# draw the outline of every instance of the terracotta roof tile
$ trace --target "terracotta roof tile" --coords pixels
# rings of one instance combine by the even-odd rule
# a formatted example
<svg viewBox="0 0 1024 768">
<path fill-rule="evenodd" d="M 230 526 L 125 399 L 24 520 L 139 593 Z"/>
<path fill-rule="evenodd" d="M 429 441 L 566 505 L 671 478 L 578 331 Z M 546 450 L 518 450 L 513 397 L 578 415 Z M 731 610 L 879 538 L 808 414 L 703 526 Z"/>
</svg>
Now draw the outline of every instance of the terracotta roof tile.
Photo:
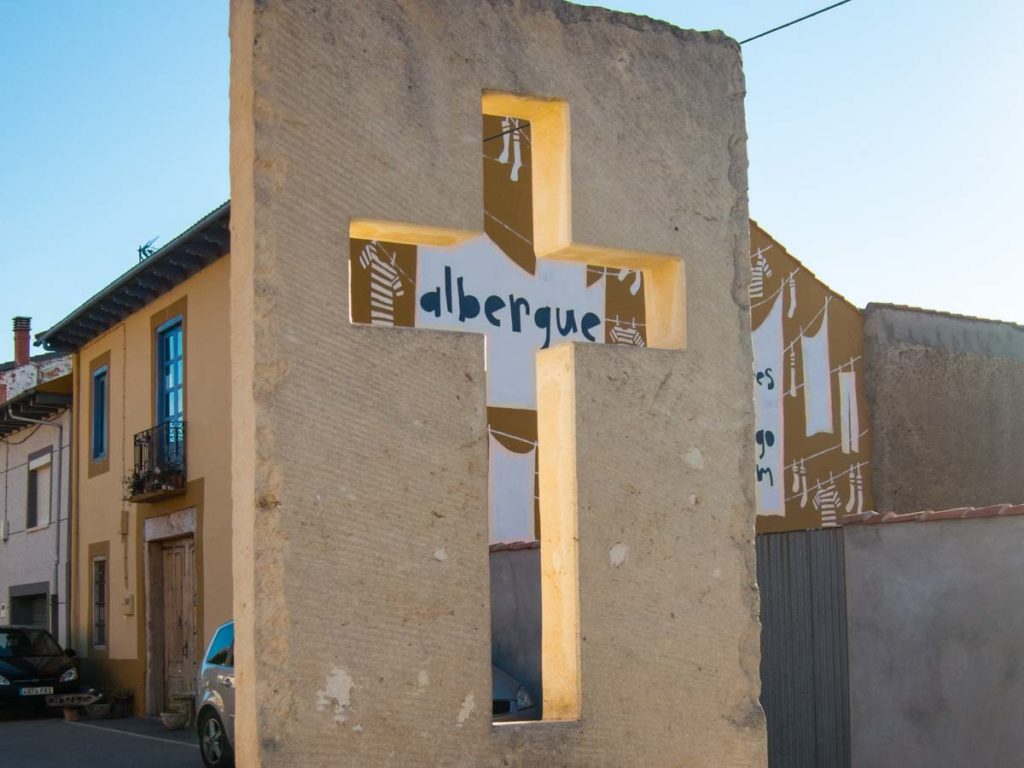
<svg viewBox="0 0 1024 768">
<path fill-rule="evenodd" d="M 841 525 L 869 525 L 887 523 L 923 522 L 942 520 L 953 520 L 995 517 L 1017 516 L 1024 515 L 1024 504 L 1011 505 L 1007 504 L 1002 504 L 977 508 L 973 507 L 961 507 L 942 510 L 927 510 L 911 513 L 904 513 L 900 514 L 893 512 L 882 513 L 876 512 L 866 512 L 859 514 L 842 516 L 839 521 Z"/>
<path fill-rule="evenodd" d="M 512 551 L 540 549 L 540 541 L 533 541 L 504 542 L 491 544 L 489 548 L 491 553 L 506 551 Z"/>
</svg>

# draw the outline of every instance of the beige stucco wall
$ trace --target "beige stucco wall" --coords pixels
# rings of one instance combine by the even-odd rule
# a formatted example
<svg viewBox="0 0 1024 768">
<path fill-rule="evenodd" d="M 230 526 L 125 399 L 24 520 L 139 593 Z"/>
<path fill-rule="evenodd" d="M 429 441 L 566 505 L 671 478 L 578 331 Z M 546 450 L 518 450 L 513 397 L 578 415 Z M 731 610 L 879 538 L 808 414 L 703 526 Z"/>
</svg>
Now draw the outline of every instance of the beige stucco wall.
<svg viewBox="0 0 1024 768">
<path fill-rule="evenodd" d="M 136 707 L 142 708 L 145 679 L 145 590 L 142 557 L 143 519 L 193 507 L 197 509 L 197 577 L 201 575 L 197 659 L 217 625 L 231 618 L 230 377 L 227 318 L 230 257 L 221 258 L 79 350 L 76 366 L 76 422 L 77 560 L 73 604 L 77 647 L 88 657 L 90 546 L 109 541 L 108 576 L 109 594 L 107 659 L 87 660 L 86 667 L 104 679 L 136 689 Z M 133 435 L 155 425 L 154 342 L 153 316 L 183 300 L 187 306 L 185 330 L 185 420 L 187 424 L 187 494 L 138 505 L 122 501 L 124 476 L 133 469 Z M 91 383 L 90 364 L 105 355 L 109 356 L 109 470 L 90 475 L 89 395 Z M 120 605 L 127 595 L 134 595 L 134 615 L 124 616 Z M 128 536 L 120 535 L 122 509 L 128 511 Z"/>
<path fill-rule="evenodd" d="M 238 758 L 243 765 L 389 765 L 764 766 L 764 722 L 758 703 L 758 608 L 753 559 L 751 356 L 746 301 L 748 236 L 743 81 L 737 44 L 719 35 L 685 32 L 649 20 L 556 2 L 296 3 L 235 1 L 232 7 L 232 275 L 233 459 Z M 580 721 L 494 727 L 490 721 L 487 441 L 482 341 L 471 335 L 351 326 L 347 307 L 348 223 L 354 217 L 472 230 L 481 229 L 480 112 L 484 88 L 566 99 L 571 113 L 572 242 L 682 256 L 687 271 L 687 351 L 555 348 L 544 363 L 567 368 L 554 379 L 573 402 L 574 447 L 562 457 L 575 464 L 578 510 Z"/>
</svg>

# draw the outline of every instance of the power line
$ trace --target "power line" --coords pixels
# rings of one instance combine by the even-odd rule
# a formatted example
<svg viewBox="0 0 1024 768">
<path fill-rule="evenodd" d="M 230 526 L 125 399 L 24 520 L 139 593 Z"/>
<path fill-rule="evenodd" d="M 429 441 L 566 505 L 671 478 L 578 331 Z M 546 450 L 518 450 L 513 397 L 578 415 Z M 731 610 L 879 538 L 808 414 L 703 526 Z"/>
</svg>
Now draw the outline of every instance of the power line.
<svg viewBox="0 0 1024 768">
<path fill-rule="evenodd" d="M 516 125 L 515 125 L 501 132 L 489 137 L 486 137 L 482 140 L 485 142 L 493 140 L 515 132 L 524 130 L 526 128 L 530 127 L 530 122 L 523 121 Z M 850 0 L 844 0 L 848 2 Z"/>
<path fill-rule="evenodd" d="M 740 44 L 742 45 L 796 24 L 826 12 L 851 1 L 852 0 L 841 0 L 841 1 L 799 18 L 771 29 L 759 34 L 741 41 Z"/>
</svg>

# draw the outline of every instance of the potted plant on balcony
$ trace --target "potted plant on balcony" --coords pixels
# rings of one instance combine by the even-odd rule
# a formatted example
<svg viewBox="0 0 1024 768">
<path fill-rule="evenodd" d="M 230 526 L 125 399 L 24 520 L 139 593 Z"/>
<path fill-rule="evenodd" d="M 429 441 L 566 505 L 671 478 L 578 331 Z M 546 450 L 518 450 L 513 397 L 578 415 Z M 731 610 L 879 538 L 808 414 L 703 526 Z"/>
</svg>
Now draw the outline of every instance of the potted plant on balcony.
<svg viewBox="0 0 1024 768">
<path fill-rule="evenodd" d="M 180 479 L 182 474 L 177 467 L 169 466 L 165 467 L 159 467 L 154 470 L 153 477 L 153 490 L 176 490 L 181 487 Z"/>
<path fill-rule="evenodd" d="M 128 477 L 127 482 L 128 497 L 131 498 L 137 497 L 146 491 L 146 475 L 134 469 Z"/>
</svg>

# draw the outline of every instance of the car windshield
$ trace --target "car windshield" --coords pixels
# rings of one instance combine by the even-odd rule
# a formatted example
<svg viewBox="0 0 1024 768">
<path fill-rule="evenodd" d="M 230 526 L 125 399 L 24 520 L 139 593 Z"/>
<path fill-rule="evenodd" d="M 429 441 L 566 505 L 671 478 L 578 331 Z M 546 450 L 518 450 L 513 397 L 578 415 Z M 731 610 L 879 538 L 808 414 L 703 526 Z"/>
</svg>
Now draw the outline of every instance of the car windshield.
<svg viewBox="0 0 1024 768">
<path fill-rule="evenodd" d="M 59 656 L 63 655 L 60 648 L 47 631 L 33 629 L 5 628 L 0 630 L 0 658 L 11 657 L 44 656 Z"/>
</svg>

